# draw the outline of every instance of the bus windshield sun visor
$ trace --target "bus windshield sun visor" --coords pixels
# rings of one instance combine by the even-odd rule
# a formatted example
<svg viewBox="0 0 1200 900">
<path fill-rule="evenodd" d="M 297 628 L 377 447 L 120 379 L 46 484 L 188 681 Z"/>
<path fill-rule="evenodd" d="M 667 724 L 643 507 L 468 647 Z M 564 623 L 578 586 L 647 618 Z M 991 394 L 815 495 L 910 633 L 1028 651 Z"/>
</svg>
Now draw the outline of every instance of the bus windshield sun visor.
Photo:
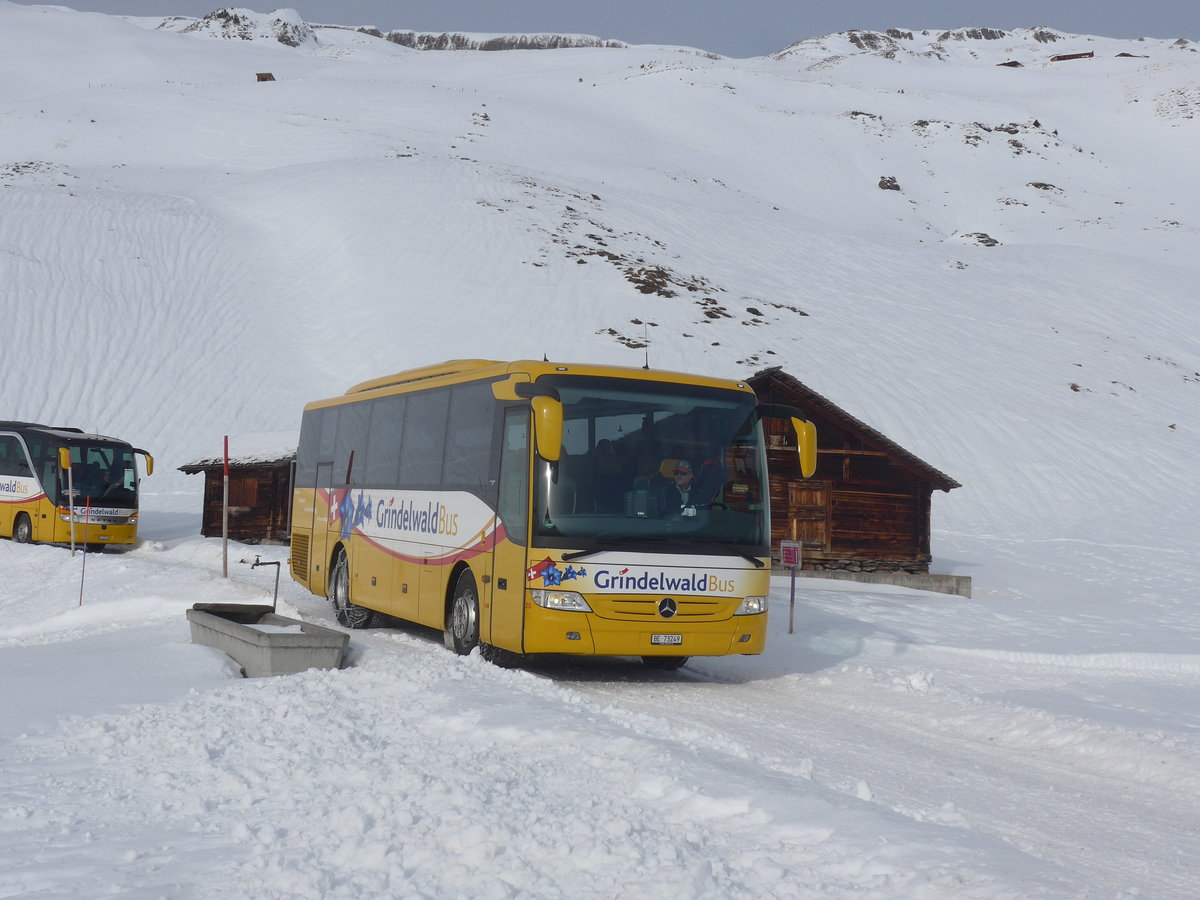
<svg viewBox="0 0 1200 900">
<path fill-rule="evenodd" d="M 539 385 L 531 382 L 525 382 L 514 385 L 513 390 L 516 395 L 524 399 L 532 399 L 536 397 L 549 397 L 555 400 L 561 400 L 558 390 L 553 387 Z"/>
</svg>

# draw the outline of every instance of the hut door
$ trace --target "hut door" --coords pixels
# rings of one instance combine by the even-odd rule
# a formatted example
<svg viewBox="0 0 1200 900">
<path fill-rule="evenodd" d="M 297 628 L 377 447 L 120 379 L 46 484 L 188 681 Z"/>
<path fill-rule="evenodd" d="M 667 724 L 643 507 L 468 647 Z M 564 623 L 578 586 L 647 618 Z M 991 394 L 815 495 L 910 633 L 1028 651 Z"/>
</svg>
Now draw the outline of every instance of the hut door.
<svg viewBox="0 0 1200 900">
<path fill-rule="evenodd" d="M 830 508 L 830 483 L 818 481 L 790 482 L 787 486 L 788 502 L 786 528 L 790 540 L 793 532 L 805 549 L 830 550 L 829 512 Z"/>
</svg>

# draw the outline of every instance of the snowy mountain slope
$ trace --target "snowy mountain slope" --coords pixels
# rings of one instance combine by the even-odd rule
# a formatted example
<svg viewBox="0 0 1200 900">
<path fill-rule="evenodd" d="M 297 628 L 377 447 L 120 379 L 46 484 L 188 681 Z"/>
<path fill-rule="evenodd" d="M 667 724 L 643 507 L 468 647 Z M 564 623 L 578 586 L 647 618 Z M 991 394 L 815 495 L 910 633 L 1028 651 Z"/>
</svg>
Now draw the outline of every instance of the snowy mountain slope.
<svg viewBox="0 0 1200 900">
<path fill-rule="evenodd" d="M 383 32 L 373 26 L 356 26 L 306 23 L 294 9 L 277 9 L 263 15 L 247 8 L 218 8 L 202 18 L 175 16 L 160 19 L 152 17 L 126 17 L 131 21 L 144 27 L 231 40 L 273 40 L 291 47 L 303 46 L 310 50 L 349 46 L 371 46 L 374 42 L 353 38 L 353 33 L 417 50 L 535 50 L 577 48 L 625 48 L 628 44 L 579 34 L 513 34 L 505 35 L 453 32 L 432 33 L 398 29 Z"/>
<path fill-rule="evenodd" d="M 14 415 L 100 425 L 153 447 L 168 468 L 209 449 L 220 433 L 295 428 L 301 403 L 389 370 L 454 356 L 586 358 L 641 365 L 647 343 L 652 366 L 738 373 L 777 363 L 967 485 L 938 503 L 936 524 L 952 532 L 992 534 L 1121 527 L 1128 510 L 1154 504 L 1165 528 L 1146 543 L 1165 548 L 1192 523 L 1196 486 L 1177 475 L 1196 449 L 1196 428 L 1186 415 L 1200 394 L 1192 305 L 1200 177 L 1187 161 L 1196 136 L 1190 103 L 1199 56 L 1168 42 L 1091 40 L 1105 51 L 1092 60 L 1002 68 L 995 60 L 1052 46 L 1016 31 L 1005 41 L 939 40 L 954 53 L 879 56 L 836 36 L 796 45 L 769 60 L 715 60 L 672 48 L 513 54 L 420 54 L 360 33 L 331 29 L 349 55 L 278 43 L 269 25 L 292 17 L 241 12 L 248 39 L 212 41 L 54 8 L 4 5 L 4 76 L 26 86 L 4 102 L 8 127 L 0 144 L 5 307 L 22 312 L 3 403 Z M 47 386 L 38 366 L 68 339 L 73 370 Z M 64 63 L 34 83 L 28 47 Z M 1122 480 L 1095 511 L 1082 499 L 1118 473 Z M 114 354 L 135 397 L 110 386 Z M 1119 47 L 1152 51 L 1149 59 L 1116 58 Z M 274 71 L 277 83 L 254 84 L 256 71 Z"/>
<path fill-rule="evenodd" d="M 1122 508 L 1156 498 L 1168 535 L 1185 533 L 1190 506 L 1175 502 L 1180 464 L 1129 466 L 1127 460 L 1186 457 L 1195 433 L 1181 417 L 1196 394 L 1194 337 L 1177 323 L 1193 278 L 1195 168 L 1183 165 L 1194 126 L 1155 98 L 1186 94 L 1190 57 L 1167 50 L 1165 60 L 1100 59 L 1032 71 L 973 66 L 948 79 L 941 59 L 903 67 L 868 55 L 840 63 L 841 81 L 777 63 L 713 61 L 670 50 L 420 59 L 381 41 L 346 71 L 270 40 L 215 45 L 128 30 L 108 19 L 14 9 L 30 23 L 51 15 L 89 51 L 21 99 L 5 153 L 11 290 L 55 300 L 90 333 L 70 379 L 43 398 L 35 363 L 58 345 L 61 321 L 35 316 L 13 366 L 12 392 L 33 400 L 32 418 L 99 418 L 136 437 L 149 432 L 169 465 L 222 431 L 293 427 L 300 403 L 388 369 L 454 355 L 562 355 L 640 363 L 647 339 L 655 366 L 743 370 L 778 362 L 968 485 L 939 506 L 950 531 L 1055 530 L 1094 517 L 1085 502 L 1097 473 L 1122 472 L 1127 492 L 1093 515 L 1120 526 Z M 60 399 L 86 384 L 100 384 L 119 350 L 149 399 L 108 415 L 103 398 Z M 123 63 L 114 72 L 94 29 L 108 28 Z M 248 80 L 257 69 L 278 69 L 282 82 L 263 87 Z M 155 56 L 148 41 L 168 41 L 155 78 L 144 79 Z M 204 376 L 233 358 L 237 381 Z M 160 320 L 181 329 L 163 341 Z M 123 243 L 102 254 L 105 234 Z M 485 330 L 460 325 L 491 316 Z M 871 365 L 846 367 L 866 351 Z"/>
<path fill-rule="evenodd" d="M 672 47 L 424 54 L 352 29 L 313 27 L 314 42 L 281 43 L 274 25 L 299 16 L 238 10 L 246 33 L 180 33 L 180 21 L 128 20 L 0 2 L 0 314 L 5 325 L 0 415 L 90 426 L 129 437 L 158 456 L 135 553 L 82 561 L 60 550 L 0 543 L 0 670 L 11 690 L 0 717 L 0 894 L 261 895 L 680 896 L 1047 897 L 1196 895 L 1197 627 L 1200 351 L 1195 303 L 1200 187 L 1194 161 L 1200 59 L 1189 42 L 932 31 L 907 37 L 863 32 L 805 40 L 768 59 L 726 60 Z M 761 658 L 701 660 L 658 681 L 628 662 L 546 663 L 513 673 L 445 653 L 438 635 L 402 628 L 354 634 L 349 670 L 232 684 L 223 658 L 188 643 L 182 611 L 194 601 L 270 600 L 270 576 L 238 565 L 222 580 L 218 546 L 197 536 L 200 482 L 172 468 L 220 450 L 220 436 L 295 430 L 302 404 L 379 374 L 453 357 L 549 357 L 643 364 L 738 376 L 776 363 L 965 485 L 934 502 L 935 570 L 975 575 L 975 599 L 865 586 L 800 584 L 796 635 L 787 634 L 788 582 L 774 580 L 769 648 Z M 283 578 L 283 611 L 329 625 L 328 606 Z M 1048 56 L 1083 48 L 1095 58 L 1050 64 Z M 281 561 L 286 547 L 233 550 Z"/>
<path fill-rule="evenodd" d="M 946 30 L 891 28 L 885 32 L 855 31 L 802 39 L 772 55 L 776 59 L 795 57 L 811 60 L 811 65 L 826 67 L 849 57 L 871 55 L 902 63 L 915 63 L 923 60 L 994 64 L 1047 65 L 1056 57 L 1092 52 L 1097 56 L 1126 56 L 1132 58 L 1144 58 L 1164 52 L 1189 53 L 1200 51 L 1196 42 L 1185 38 L 1167 39 L 1143 38 L 1133 41 L 1067 33 L 1039 26 L 1006 30 L 986 28 L 957 28 Z"/>
<path fill-rule="evenodd" d="M 265 16 L 244 8 L 221 8 L 196 21 L 175 17 L 165 20 L 159 27 L 187 34 L 205 35 L 220 39 L 249 41 L 262 40 L 275 41 L 290 47 L 306 46 L 314 48 L 318 43 L 311 27 L 293 9 L 278 9 Z"/>
</svg>

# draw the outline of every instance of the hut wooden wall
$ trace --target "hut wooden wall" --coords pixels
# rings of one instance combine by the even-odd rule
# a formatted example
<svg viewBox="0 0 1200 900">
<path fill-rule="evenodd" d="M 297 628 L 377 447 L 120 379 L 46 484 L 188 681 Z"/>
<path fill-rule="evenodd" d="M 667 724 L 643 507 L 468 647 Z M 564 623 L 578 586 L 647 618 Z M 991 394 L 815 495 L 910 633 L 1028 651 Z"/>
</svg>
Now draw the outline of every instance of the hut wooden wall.
<svg viewBox="0 0 1200 900">
<path fill-rule="evenodd" d="M 233 467 L 230 471 L 229 504 L 229 538 L 246 543 L 287 543 L 289 539 L 288 528 L 288 504 L 290 500 L 290 466 L 267 467 Z M 205 469 L 205 489 L 202 534 L 207 537 L 220 537 L 222 533 L 223 476 L 221 468 Z"/>
<path fill-rule="evenodd" d="M 817 470 L 810 479 L 801 479 L 790 424 L 779 420 L 765 420 L 771 493 L 772 551 L 777 554 L 780 539 L 802 541 L 804 569 L 927 573 L 931 557 L 929 539 L 932 484 L 901 457 L 905 451 L 893 452 L 864 425 L 861 431 L 846 423 L 857 421 L 835 409 L 828 411 L 811 396 L 794 395 L 785 383 L 755 383 L 761 400 L 802 406 L 819 432 Z"/>
</svg>

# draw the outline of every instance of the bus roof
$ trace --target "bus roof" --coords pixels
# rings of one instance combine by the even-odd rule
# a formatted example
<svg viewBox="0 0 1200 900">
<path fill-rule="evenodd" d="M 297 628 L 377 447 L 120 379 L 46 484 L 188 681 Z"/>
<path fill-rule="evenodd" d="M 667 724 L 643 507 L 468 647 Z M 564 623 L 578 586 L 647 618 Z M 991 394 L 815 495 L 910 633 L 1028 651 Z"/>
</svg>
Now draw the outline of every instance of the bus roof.
<svg viewBox="0 0 1200 900">
<path fill-rule="evenodd" d="M 435 387 L 477 380 L 497 380 L 514 375 L 526 375 L 529 381 L 535 381 L 543 375 L 570 374 L 684 384 L 742 391 L 754 394 L 748 382 L 679 372 L 612 365 L 568 363 L 553 361 L 522 360 L 509 362 L 483 359 L 463 359 L 442 362 L 377 378 L 354 385 L 341 397 L 310 403 L 305 408 L 335 405 L 361 395 L 374 392 L 391 393 L 390 388 L 399 394 L 420 387 Z"/>
<path fill-rule="evenodd" d="M 111 443 L 115 444 L 128 445 L 127 441 L 119 438 L 97 434 L 86 433 L 81 429 L 69 426 L 50 426 L 42 424 L 19 421 L 0 420 L 0 431 L 15 432 L 21 434 L 32 432 L 41 433 L 65 442 L 79 442 L 83 441 Z"/>
</svg>

